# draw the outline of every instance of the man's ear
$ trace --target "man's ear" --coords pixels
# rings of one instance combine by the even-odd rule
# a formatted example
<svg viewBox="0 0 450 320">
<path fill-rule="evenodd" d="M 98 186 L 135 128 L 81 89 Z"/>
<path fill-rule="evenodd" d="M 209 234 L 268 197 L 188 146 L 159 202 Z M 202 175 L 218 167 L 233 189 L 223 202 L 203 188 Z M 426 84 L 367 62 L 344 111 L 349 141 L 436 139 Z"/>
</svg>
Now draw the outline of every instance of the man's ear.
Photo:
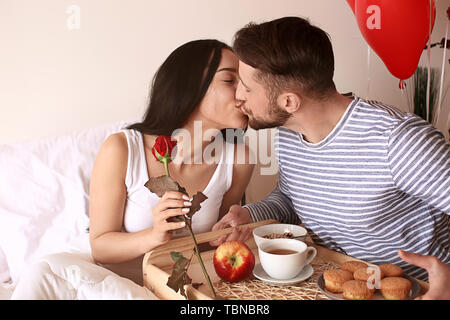
<svg viewBox="0 0 450 320">
<path fill-rule="evenodd" d="M 278 105 L 282 107 L 287 112 L 292 114 L 296 112 L 300 109 L 301 105 L 301 99 L 297 94 L 290 92 L 285 92 L 280 95 L 279 96 L 277 100 Z"/>
</svg>

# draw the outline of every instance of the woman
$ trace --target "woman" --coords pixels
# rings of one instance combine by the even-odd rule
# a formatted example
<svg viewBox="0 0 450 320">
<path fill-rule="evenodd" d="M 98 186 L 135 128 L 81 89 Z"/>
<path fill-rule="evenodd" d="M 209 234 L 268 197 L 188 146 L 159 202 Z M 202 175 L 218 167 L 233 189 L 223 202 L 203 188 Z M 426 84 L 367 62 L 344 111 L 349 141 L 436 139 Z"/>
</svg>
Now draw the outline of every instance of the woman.
<svg viewBox="0 0 450 320">
<path fill-rule="evenodd" d="M 164 166 L 153 157 L 151 150 L 157 137 L 161 135 L 170 136 L 176 130 L 179 134 L 173 136 L 178 142 L 177 160 L 169 163 L 169 171 L 172 178 L 185 188 L 190 196 L 201 190 L 208 198 L 202 204 L 202 208 L 193 215 L 192 225 L 194 232 L 210 231 L 212 227 L 228 210 L 231 205 L 239 203 L 251 177 L 253 165 L 236 163 L 238 148 L 233 144 L 225 143 L 226 147 L 213 153 L 219 163 L 199 159 L 196 155 L 203 155 L 219 137 L 208 139 L 186 139 L 189 135 L 193 138 L 200 123 L 203 131 L 231 128 L 244 129 L 247 125 L 247 117 L 241 112 L 235 99 L 235 93 L 238 80 L 238 59 L 227 45 L 216 40 L 200 40 L 187 43 L 175 50 L 160 67 L 153 80 L 149 105 L 142 122 L 134 124 L 106 139 L 97 156 L 92 173 L 90 187 L 90 241 L 93 260 L 113 272 L 142 285 L 142 258 L 145 253 L 169 241 L 173 232 L 185 228 L 180 222 L 166 222 L 167 218 L 184 214 L 191 204 L 189 198 L 178 192 L 167 192 L 160 198 L 148 190 L 144 185 L 149 178 L 165 175 Z M 41 273 L 48 272 L 48 264 L 38 264 L 38 269 L 30 273 L 32 278 L 18 284 L 19 291 L 14 298 L 59 298 L 49 291 L 41 288 L 30 288 Z M 250 230 L 235 233 L 243 240 L 249 237 Z M 109 271 L 96 265 L 98 274 Z M 245 146 L 246 159 L 249 159 L 248 150 Z M 71 261 L 75 266 L 81 263 Z"/>
<path fill-rule="evenodd" d="M 183 129 L 193 137 L 195 124 L 201 124 L 202 130 L 234 128 L 244 129 L 247 125 L 247 118 L 237 107 L 235 92 L 238 81 L 238 59 L 227 45 L 215 40 L 200 40 L 190 42 L 176 49 L 161 66 L 154 78 L 149 105 L 143 121 L 109 137 L 100 150 L 92 173 L 90 191 L 90 239 L 93 259 L 120 273 L 113 265 L 136 259 L 140 260 L 145 253 L 169 241 L 172 230 L 183 228 L 182 223 L 165 221 L 170 217 L 185 214 L 182 209 L 190 206 L 189 198 L 178 192 L 168 192 L 161 198 L 150 192 L 144 185 L 149 178 L 165 175 L 164 165 L 153 157 L 151 150 L 158 135 L 171 136 L 175 130 Z M 194 217 L 192 225 L 195 232 L 207 232 L 226 213 L 231 205 L 239 203 L 247 186 L 253 170 L 253 165 L 233 165 L 237 154 L 224 147 L 220 163 L 208 164 L 193 157 L 197 154 L 202 154 L 214 140 L 188 139 L 178 137 L 178 150 L 183 152 L 176 157 L 182 160 L 169 163 L 169 171 L 172 178 L 185 188 L 190 196 L 201 190 L 208 198 Z M 137 275 L 140 279 L 139 267 Z"/>
</svg>

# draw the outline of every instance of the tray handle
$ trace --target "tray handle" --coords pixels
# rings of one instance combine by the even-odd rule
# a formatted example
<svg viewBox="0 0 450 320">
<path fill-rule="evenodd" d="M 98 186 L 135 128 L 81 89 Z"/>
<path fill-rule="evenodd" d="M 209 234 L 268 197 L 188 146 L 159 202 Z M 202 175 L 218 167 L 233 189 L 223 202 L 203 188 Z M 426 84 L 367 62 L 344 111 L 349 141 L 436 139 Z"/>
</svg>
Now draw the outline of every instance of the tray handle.
<svg viewBox="0 0 450 320">
<path fill-rule="evenodd" d="M 190 236 L 179 238 L 171 240 L 165 244 L 147 253 L 147 255 L 157 255 L 162 252 L 179 251 L 183 251 L 193 249 L 194 245 L 192 240 Z M 195 235 L 198 244 L 205 243 L 215 240 L 224 235 L 232 233 L 233 228 L 227 228 L 219 230 L 215 231 L 212 231 Z M 247 226 L 252 230 L 257 227 L 268 224 L 279 223 L 278 221 L 274 220 L 266 220 L 238 226 L 240 227 Z"/>
</svg>

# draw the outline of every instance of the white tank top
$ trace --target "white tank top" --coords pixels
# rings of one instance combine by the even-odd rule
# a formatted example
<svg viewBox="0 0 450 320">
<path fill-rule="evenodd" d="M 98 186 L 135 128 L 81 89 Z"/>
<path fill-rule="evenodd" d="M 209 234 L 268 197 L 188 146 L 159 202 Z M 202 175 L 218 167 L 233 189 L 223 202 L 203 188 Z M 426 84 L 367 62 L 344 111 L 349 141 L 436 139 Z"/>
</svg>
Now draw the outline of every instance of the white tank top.
<svg viewBox="0 0 450 320">
<path fill-rule="evenodd" d="M 143 136 L 139 131 L 130 129 L 120 130 L 125 134 L 128 145 L 128 163 L 125 183 L 127 188 L 127 194 L 123 226 L 124 231 L 129 232 L 137 232 L 153 226 L 153 219 L 152 208 L 156 206 L 160 198 L 144 186 L 149 179 L 144 149 Z M 234 158 L 234 145 L 229 143 L 224 143 L 220 157 L 220 161 L 211 179 L 206 187 L 202 192 L 209 198 L 201 203 L 201 209 L 194 214 L 192 220 L 192 228 L 195 233 L 201 233 L 211 231 L 214 224 L 218 221 L 219 213 L 224 194 L 228 191 L 231 185 L 232 181 Z M 186 229 L 182 229 L 174 234 L 173 237 L 189 236 Z"/>
</svg>

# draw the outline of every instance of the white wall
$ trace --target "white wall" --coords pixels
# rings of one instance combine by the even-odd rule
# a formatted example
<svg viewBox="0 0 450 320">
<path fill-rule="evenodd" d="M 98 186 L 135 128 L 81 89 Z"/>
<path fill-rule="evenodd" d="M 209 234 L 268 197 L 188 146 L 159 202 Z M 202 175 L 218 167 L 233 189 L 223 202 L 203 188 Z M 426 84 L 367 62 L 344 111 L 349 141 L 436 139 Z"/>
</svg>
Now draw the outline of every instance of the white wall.
<svg viewBox="0 0 450 320">
<path fill-rule="evenodd" d="M 345 0 L 157 0 L 0 0 L 0 144 L 10 143 L 59 134 L 121 120 L 133 120 L 141 117 L 146 107 L 149 85 L 155 71 L 171 51 L 184 42 L 200 38 L 215 38 L 230 43 L 235 32 L 250 21 L 259 22 L 289 15 L 307 17 L 331 35 L 336 60 L 335 83 L 341 92 L 352 91 L 361 96 L 367 97 L 367 46 L 358 29 L 352 12 Z M 378 57 L 372 54 L 369 97 L 407 109 L 398 87 L 398 80 L 391 75 Z M 450 4 L 450 0 L 437 0 L 438 12 L 436 26 L 433 32 L 433 41 L 438 41 L 443 37 L 446 20 L 445 11 Z M 66 26 L 70 15 L 66 11 L 71 4 L 80 7 L 80 30 L 71 30 Z M 432 53 L 433 64 L 440 67 L 442 50 L 436 48 Z M 446 123 L 441 123 L 440 129 L 447 134 Z M 444 104 L 449 105 L 450 93 Z"/>
<path fill-rule="evenodd" d="M 230 0 L 226 1 L 206 0 L 127 0 L 0 0 L 0 144 L 31 139 L 89 127 L 113 121 L 139 118 L 145 110 L 150 80 L 157 68 L 173 49 L 184 42 L 198 38 L 213 37 L 230 43 L 235 31 L 250 21 L 261 21 L 288 15 L 308 17 L 331 35 L 336 57 L 336 70 L 335 81 L 340 91 L 353 91 L 362 96 L 366 96 L 367 80 L 367 47 L 361 36 L 350 8 L 344 0 Z M 405 108 L 403 99 L 397 87 L 398 80 L 391 76 L 378 57 L 372 54 L 370 97 Z M 446 9 L 450 0 L 438 0 L 438 19 L 433 34 L 433 41 L 440 40 L 443 36 Z M 69 15 L 66 11 L 70 5 L 77 5 L 81 10 L 81 29 L 69 30 L 66 25 Z M 433 53 L 433 62 L 439 66 L 442 50 L 435 49 Z"/>
</svg>

